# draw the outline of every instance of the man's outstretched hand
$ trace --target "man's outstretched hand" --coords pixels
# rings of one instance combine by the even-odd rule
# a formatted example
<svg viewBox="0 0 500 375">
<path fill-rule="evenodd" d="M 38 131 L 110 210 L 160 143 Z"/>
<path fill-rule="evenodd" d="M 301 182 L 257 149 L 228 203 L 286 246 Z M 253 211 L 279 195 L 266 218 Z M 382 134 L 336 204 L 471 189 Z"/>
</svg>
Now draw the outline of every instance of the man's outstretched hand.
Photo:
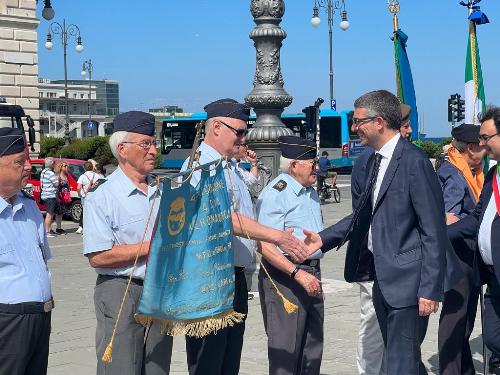
<svg viewBox="0 0 500 375">
<path fill-rule="evenodd" d="M 303 229 L 303 234 L 304 232 L 305 237 L 303 240 L 304 243 L 307 248 L 308 254 L 309 255 L 313 254 L 315 252 L 323 246 L 323 243 L 320 236 L 316 233 L 306 229 Z"/>
<path fill-rule="evenodd" d="M 308 249 L 306 245 L 300 240 L 292 235 L 294 229 L 290 228 L 285 231 L 281 232 L 281 236 L 276 244 L 280 249 L 288 254 L 291 258 L 293 262 L 299 264 L 303 262 L 309 255 Z"/>
</svg>

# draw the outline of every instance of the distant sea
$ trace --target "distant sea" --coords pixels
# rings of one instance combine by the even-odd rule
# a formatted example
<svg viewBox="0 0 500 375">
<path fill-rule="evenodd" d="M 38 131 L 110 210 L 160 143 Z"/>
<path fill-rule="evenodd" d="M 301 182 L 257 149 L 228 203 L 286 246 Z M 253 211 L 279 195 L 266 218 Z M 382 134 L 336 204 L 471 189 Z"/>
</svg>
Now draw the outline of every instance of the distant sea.
<svg viewBox="0 0 500 375">
<path fill-rule="evenodd" d="M 435 143 L 441 143 L 443 139 L 448 138 L 446 137 L 427 137 L 420 139 L 423 141 L 431 141 Z"/>
</svg>

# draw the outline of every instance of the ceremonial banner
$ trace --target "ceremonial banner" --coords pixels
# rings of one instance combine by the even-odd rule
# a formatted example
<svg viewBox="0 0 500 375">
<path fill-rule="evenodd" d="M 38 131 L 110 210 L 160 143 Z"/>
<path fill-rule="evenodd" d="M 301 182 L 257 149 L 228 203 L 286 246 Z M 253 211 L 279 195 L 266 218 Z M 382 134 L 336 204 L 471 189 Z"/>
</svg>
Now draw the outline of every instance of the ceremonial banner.
<svg viewBox="0 0 500 375">
<path fill-rule="evenodd" d="M 408 105 L 412 108 L 410 115 L 410 121 L 412 130 L 412 138 L 418 140 L 420 136 L 418 113 L 413 80 L 409 61 L 406 49 L 406 43 L 409 37 L 399 29 L 393 33 L 394 35 L 393 40 L 395 57 L 396 73 L 397 95 L 401 102 Z"/>
<path fill-rule="evenodd" d="M 245 315 L 233 311 L 234 285 L 234 272 L 232 246 L 232 228 L 230 207 L 222 163 L 215 162 L 200 166 L 201 172 L 201 179 L 197 187 L 190 186 L 191 169 L 180 175 L 185 180 L 178 188 L 171 188 L 170 180 L 164 180 L 161 201 L 150 249 L 143 290 L 136 317 L 137 321 L 144 325 L 155 322 L 160 324 L 164 333 L 171 335 L 186 335 L 200 337 L 242 321 Z"/>
<path fill-rule="evenodd" d="M 479 49 L 476 34 L 476 26 L 475 22 L 471 20 L 469 23 L 469 34 L 466 60 L 465 79 L 465 123 L 474 124 L 479 125 L 478 115 L 484 112 L 486 108 L 484 88 L 482 74 L 479 52 Z"/>
</svg>

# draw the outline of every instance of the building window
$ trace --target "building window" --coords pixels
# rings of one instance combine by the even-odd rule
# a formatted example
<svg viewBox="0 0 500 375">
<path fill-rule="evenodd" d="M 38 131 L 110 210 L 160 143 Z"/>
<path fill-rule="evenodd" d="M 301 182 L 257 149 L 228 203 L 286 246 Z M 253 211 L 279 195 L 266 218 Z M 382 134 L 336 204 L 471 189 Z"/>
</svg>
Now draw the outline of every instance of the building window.
<svg viewBox="0 0 500 375">
<path fill-rule="evenodd" d="M 39 92 L 39 97 L 42 98 L 43 96 L 43 92 Z"/>
<path fill-rule="evenodd" d="M 84 94 L 79 94 L 81 95 L 81 99 L 84 99 Z"/>
<path fill-rule="evenodd" d="M 74 100 L 75 99 L 77 98 L 77 94 L 75 92 L 73 95 Z"/>
<path fill-rule="evenodd" d="M 54 103 L 50 103 L 48 106 L 48 110 L 51 112 L 56 112 L 56 104 Z"/>
<path fill-rule="evenodd" d="M 77 104 L 73 104 L 73 112 L 76 113 L 77 111 Z"/>
</svg>

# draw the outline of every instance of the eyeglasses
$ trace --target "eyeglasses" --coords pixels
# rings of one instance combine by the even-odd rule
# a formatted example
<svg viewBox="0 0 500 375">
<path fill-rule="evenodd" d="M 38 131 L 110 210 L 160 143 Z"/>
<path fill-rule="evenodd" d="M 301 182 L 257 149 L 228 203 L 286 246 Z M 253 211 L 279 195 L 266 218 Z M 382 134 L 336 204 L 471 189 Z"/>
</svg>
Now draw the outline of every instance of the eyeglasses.
<svg viewBox="0 0 500 375">
<path fill-rule="evenodd" d="M 358 118 L 352 118 L 352 121 L 355 126 L 358 126 L 368 121 L 371 121 L 377 118 L 379 116 L 370 116 L 372 117 Z"/>
<path fill-rule="evenodd" d="M 478 137 L 479 142 L 483 142 L 486 143 L 492 138 L 498 135 L 500 135 L 500 133 L 497 132 L 497 133 L 490 135 L 488 135 L 480 134 Z"/>
<path fill-rule="evenodd" d="M 318 159 L 315 159 L 311 160 L 295 160 L 300 164 L 310 164 L 312 169 L 314 170 L 316 166 L 319 162 L 319 160 Z"/>
<path fill-rule="evenodd" d="M 155 140 L 152 140 L 148 141 L 143 141 L 137 142 L 125 141 L 120 143 L 136 144 L 137 145 L 145 151 L 149 150 L 151 146 L 156 146 L 156 142 Z"/>
<path fill-rule="evenodd" d="M 248 129 L 237 129 L 220 120 L 217 120 L 221 123 L 227 127 L 232 130 L 237 137 L 243 137 L 247 136 L 248 132 Z"/>
</svg>

